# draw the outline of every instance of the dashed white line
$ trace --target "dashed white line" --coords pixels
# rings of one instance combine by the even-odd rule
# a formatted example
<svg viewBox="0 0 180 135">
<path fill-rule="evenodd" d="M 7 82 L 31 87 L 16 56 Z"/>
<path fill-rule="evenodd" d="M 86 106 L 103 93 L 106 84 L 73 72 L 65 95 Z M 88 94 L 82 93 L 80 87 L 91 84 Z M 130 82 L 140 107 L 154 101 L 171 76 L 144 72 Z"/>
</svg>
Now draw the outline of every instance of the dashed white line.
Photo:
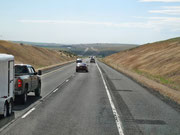
<svg viewBox="0 0 180 135">
<path fill-rule="evenodd" d="M 68 80 L 67 78 L 66 82 L 70 81 Z"/>
<path fill-rule="evenodd" d="M 113 113 L 116 123 L 118 129 L 119 135 L 124 135 L 123 129 L 122 126 L 122 122 L 121 122 L 118 114 L 114 104 L 111 96 L 109 90 L 107 86 L 104 78 L 102 72 L 97 63 L 96 64 L 98 69 L 100 73 L 105 87 L 107 95 L 108 95 L 109 100 Z"/>
<path fill-rule="evenodd" d="M 36 109 L 34 108 L 31 109 L 25 114 L 20 118 L 24 118 L 23 119 L 25 118 L 33 111 Z"/>
<path fill-rule="evenodd" d="M 53 91 L 55 93 L 58 89 L 58 88 Z"/>
</svg>

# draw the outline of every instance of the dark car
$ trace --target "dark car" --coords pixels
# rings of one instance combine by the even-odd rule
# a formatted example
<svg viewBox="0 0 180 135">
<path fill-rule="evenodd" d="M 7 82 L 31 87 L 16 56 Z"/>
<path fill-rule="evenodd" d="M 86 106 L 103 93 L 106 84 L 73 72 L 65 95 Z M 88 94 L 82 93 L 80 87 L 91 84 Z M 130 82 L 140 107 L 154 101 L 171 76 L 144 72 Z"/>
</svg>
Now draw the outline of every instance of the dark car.
<svg viewBox="0 0 180 135">
<path fill-rule="evenodd" d="M 88 69 L 87 64 L 83 63 L 77 63 L 76 68 L 76 72 L 83 71 L 88 72 Z"/>
<path fill-rule="evenodd" d="M 90 61 L 90 63 L 95 63 L 95 59 L 93 58 L 91 58 Z"/>
</svg>

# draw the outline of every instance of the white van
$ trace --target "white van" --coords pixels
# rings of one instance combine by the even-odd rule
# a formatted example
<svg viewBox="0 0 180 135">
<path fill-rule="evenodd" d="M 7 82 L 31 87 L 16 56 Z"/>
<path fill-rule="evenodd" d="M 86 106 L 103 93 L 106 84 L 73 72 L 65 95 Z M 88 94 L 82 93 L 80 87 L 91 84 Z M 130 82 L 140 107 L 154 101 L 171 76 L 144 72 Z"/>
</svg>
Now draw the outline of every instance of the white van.
<svg viewBox="0 0 180 135">
<path fill-rule="evenodd" d="M 0 54 L 0 115 L 3 115 L 5 117 L 12 114 L 13 103 L 14 99 L 14 56 L 5 54 Z"/>
</svg>

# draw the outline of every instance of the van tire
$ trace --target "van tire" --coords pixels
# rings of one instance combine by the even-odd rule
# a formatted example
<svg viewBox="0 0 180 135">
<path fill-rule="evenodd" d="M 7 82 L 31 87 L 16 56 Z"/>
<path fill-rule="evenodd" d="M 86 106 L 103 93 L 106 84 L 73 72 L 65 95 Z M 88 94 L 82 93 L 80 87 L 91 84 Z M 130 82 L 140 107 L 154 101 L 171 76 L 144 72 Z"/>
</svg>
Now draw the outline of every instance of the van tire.
<svg viewBox="0 0 180 135">
<path fill-rule="evenodd" d="M 4 105 L 4 111 L 3 116 L 4 118 L 8 116 L 8 106 L 7 101 Z"/>
<path fill-rule="evenodd" d="M 11 100 L 8 105 L 8 109 L 7 113 L 8 111 L 8 116 L 10 116 L 12 114 L 13 110 L 13 101 Z"/>
</svg>

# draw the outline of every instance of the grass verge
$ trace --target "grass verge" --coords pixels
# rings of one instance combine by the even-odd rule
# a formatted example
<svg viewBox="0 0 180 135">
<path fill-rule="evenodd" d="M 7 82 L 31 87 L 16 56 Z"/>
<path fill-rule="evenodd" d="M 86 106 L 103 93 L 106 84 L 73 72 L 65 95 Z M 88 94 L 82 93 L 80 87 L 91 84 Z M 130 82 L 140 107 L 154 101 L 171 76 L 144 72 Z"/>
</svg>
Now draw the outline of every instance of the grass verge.
<svg viewBox="0 0 180 135">
<path fill-rule="evenodd" d="M 135 80 L 142 85 L 152 89 L 156 91 L 166 98 L 168 98 L 173 101 L 179 104 L 180 104 L 180 91 L 177 90 L 164 85 L 165 84 L 170 84 L 170 85 L 175 84 L 172 81 L 168 80 L 161 76 L 153 76 L 142 71 L 138 70 L 133 71 L 129 70 L 126 68 L 119 65 L 118 66 L 113 64 L 112 62 L 108 62 L 102 59 L 98 59 L 102 62 L 119 71 Z M 174 85 L 172 86 L 176 87 Z"/>
<path fill-rule="evenodd" d="M 178 84 L 171 80 L 163 76 L 157 75 L 153 75 L 146 72 L 142 71 L 138 69 L 134 69 L 133 71 L 140 75 L 142 75 L 150 79 L 162 84 L 167 86 L 173 89 L 180 91 L 180 84 Z"/>
</svg>

